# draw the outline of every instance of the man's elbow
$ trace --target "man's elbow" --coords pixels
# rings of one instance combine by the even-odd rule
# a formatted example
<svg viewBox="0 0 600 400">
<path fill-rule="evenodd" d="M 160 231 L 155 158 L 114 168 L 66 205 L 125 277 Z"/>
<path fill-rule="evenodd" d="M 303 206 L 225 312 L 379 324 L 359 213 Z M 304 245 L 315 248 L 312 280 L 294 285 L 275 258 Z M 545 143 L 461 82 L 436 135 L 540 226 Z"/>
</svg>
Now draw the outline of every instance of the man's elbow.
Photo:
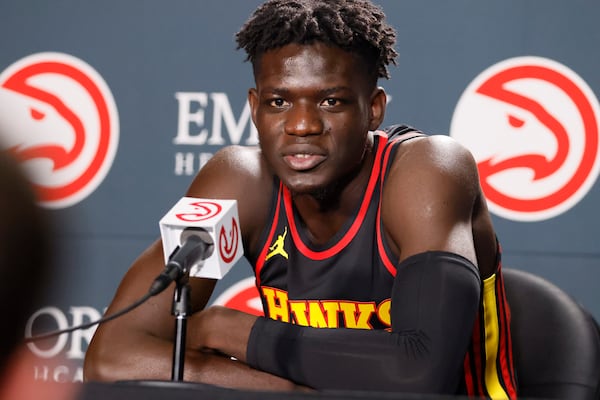
<svg viewBox="0 0 600 400">
<path fill-rule="evenodd" d="M 130 347 L 128 351 L 124 351 L 127 347 L 122 343 L 109 336 L 104 335 L 100 330 L 97 330 L 86 351 L 83 368 L 83 377 L 84 381 L 91 381 L 110 382 L 120 380 L 127 379 L 127 374 L 131 373 L 127 364 L 133 359 L 133 351 L 134 347 Z"/>
<path fill-rule="evenodd" d="M 84 381 L 99 381 L 103 382 L 116 380 L 118 379 L 114 376 L 115 370 L 108 357 L 100 350 L 95 346 L 90 345 L 85 356 L 83 368 L 83 375 Z"/>
</svg>

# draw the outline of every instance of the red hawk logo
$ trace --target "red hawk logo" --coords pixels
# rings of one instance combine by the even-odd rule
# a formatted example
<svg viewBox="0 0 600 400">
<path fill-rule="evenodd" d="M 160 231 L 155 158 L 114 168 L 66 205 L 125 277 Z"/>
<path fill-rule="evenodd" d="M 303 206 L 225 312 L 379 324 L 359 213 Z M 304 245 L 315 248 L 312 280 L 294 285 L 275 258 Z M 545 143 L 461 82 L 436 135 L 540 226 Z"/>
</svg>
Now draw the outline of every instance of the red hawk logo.
<svg viewBox="0 0 600 400">
<path fill-rule="evenodd" d="M 47 52 L 34 54 L 19 60 L 8 67 L 0 75 L 0 145 L 15 155 L 30 174 L 30 178 L 39 195 L 41 205 L 51 208 L 63 208 L 77 203 L 93 192 L 103 180 L 111 166 L 117 149 L 119 134 L 119 125 L 117 109 L 110 90 L 103 79 L 90 65 L 68 54 Z"/>
<path fill-rule="evenodd" d="M 249 277 L 239 281 L 228 288 L 214 300 L 213 304 L 224 306 L 258 316 L 264 316 L 260 295 L 256 286 L 255 279 L 254 277 Z"/>
<path fill-rule="evenodd" d="M 541 57 L 519 57 L 503 61 L 488 68 L 475 78 L 462 95 L 457 105 L 452 119 L 450 135 L 471 150 L 478 164 L 481 184 L 491 212 L 506 218 L 521 221 L 536 221 L 552 218 L 571 208 L 583 198 L 596 181 L 599 170 L 599 126 L 600 106 L 591 89 L 577 74 L 562 64 Z"/>
</svg>

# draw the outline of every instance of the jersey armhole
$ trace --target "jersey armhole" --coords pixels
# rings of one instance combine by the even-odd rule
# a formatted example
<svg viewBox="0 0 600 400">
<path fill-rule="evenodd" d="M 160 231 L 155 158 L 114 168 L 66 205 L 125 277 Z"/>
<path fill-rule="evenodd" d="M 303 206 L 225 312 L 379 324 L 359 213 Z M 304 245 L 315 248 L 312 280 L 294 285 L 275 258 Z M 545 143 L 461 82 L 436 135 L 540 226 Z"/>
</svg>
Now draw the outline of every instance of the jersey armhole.
<svg viewBox="0 0 600 400">
<path fill-rule="evenodd" d="M 260 237 L 258 250 L 256 259 L 248 258 L 255 272 L 257 288 L 260 285 L 260 274 L 261 270 L 264 265 L 266 256 L 269 249 L 269 244 L 271 243 L 274 236 L 278 221 L 282 202 L 283 186 L 278 178 L 274 176 L 273 183 L 273 187 L 272 202 L 270 208 L 269 217 Z M 270 220 L 270 226 L 268 223 Z"/>
<path fill-rule="evenodd" d="M 397 260 L 391 261 L 395 256 L 391 250 L 385 239 L 383 223 L 381 219 L 381 205 L 383 197 L 384 182 L 387 175 L 388 169 L 391 164 L 396 153 L 401 143 L 419 137 L 425 137 L 427 135 L 406 125 L 396 125 L 382 131 L 389 135 L 389 140 L 384 151 L 380 175 L 380 193 L 376 221 L 376 236 L 378 252 L 384 265 L 391 275 L 395 277 L 396 273 Z"/>
</svg>

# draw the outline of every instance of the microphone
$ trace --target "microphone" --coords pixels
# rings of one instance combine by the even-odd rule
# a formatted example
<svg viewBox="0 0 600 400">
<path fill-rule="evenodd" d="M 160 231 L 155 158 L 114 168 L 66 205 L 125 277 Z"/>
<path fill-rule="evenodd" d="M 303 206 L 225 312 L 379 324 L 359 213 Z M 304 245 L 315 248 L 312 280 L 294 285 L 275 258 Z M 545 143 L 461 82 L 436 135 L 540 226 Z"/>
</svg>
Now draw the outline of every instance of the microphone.
<svg viewBox="0 0 600 400">
<path fill-rule="evenodd" d="M 83 329 L 118 318 L 136 308 L 153 296 L 165 290 L 171 282 L 189 273 L 189 276 L 221 279 L 244 254 L 236 201 L 230 200 L 202 199 L 189 197 L 183 197 L 173 207 L 159 222 L 166 265 L 162 273 L 154 280 L 149 291 L 142 297 L 128 306 L 114 313 L 91 322 L 26 338 L 26 343 L 42 340 L 78 330 Z"/>
<path fill-rule="evenodd" d="M 155 280 L 151 286 L 150 291 L 153 295 L 160 293 L 163 290 L 173 281 L 189 273 L 190 267 L 195 264 L 208 258 L 212 253 L 214 249 L 214 242 L 209 233 L 203 228 L 193 227 L 183 229 L 180 239 L 181 246 L 177 246 L 169 257 L 168 261 L 163 271 Z"/>
<path fill-rule="evenodd" d="M 163 290 L 174 280 L 185 274 L 194 277 L 221 279 L 244 254 L 237 210 L 237 201 L 233 200 L 207 199 L 188 197 L 182 197 L 159 222 L 166 268 L 154 281 L 150 290 L 154 295 Z"/>
<path fill-rule="evenodd" d="M 181 234 L 180 241 L 182 245 L 177 247 L 169 257 L 167 268 L 176 268 L 185 273 L 193 265 L 199 261 L 208 258 L 212 253 L 214 249 L 214 242 L 208 231 L 200 227 L 190 227 L 184 229 Z"/>
</svg>

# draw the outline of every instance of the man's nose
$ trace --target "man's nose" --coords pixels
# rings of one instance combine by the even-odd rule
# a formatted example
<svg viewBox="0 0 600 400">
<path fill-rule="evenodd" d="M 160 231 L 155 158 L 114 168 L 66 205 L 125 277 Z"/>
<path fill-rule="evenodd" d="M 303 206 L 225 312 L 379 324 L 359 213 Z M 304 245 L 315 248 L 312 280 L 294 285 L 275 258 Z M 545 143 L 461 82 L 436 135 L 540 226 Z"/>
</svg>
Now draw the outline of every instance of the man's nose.
<svg viewBox="0 0 600 400">
<path fill-rule="evenodd" d="M 288 112 L 285 127 L 285 132 L 290 135 L 304 136 L 311 135 L 316 135 L 322 133 L 323 128 L 323 124 L 318 107 L 310 105 L 303 105 L 294 105 Z"/>
</svg>

